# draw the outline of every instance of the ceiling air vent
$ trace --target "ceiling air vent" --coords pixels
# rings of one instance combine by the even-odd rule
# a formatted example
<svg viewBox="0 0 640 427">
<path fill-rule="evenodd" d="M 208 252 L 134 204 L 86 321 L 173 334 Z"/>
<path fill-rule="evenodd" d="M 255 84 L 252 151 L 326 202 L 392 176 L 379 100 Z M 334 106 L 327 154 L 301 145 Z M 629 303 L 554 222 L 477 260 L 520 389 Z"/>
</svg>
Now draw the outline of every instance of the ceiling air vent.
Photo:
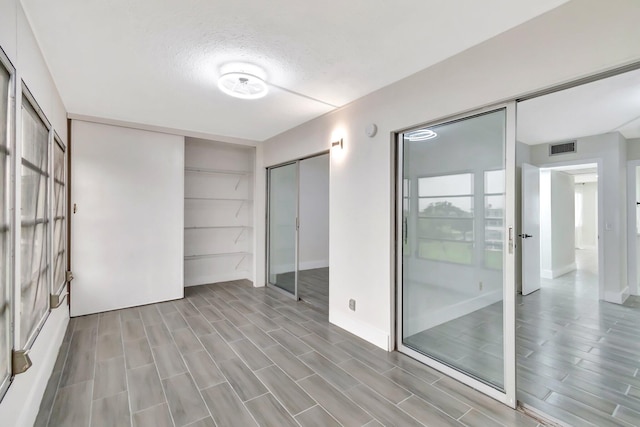
<svg viewBox="0 0 640 427">
<path fill-rule="evenodd" d="M 563 142 L 564 143 L 550 144 L 549 147 L 549 156 L 571 153 L 576 153 L 576 141 L 575 141 Z"/>
</svg>

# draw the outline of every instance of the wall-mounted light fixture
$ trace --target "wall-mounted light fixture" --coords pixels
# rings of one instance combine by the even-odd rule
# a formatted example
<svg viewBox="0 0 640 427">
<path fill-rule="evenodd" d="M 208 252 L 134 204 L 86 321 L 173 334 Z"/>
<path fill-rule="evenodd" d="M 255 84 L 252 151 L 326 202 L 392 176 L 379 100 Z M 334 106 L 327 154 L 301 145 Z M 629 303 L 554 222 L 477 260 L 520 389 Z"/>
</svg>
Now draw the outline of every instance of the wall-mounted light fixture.
<svg viewBox="0 0 640 427">
<path fill-rule="evenodd" d="M 342 150 L 343 146 L 343 138 L 338 139 L 340 140 L 334 141 L 331 143 L 331 147 L 333 148 L 339 146 Z"/>
</svg>

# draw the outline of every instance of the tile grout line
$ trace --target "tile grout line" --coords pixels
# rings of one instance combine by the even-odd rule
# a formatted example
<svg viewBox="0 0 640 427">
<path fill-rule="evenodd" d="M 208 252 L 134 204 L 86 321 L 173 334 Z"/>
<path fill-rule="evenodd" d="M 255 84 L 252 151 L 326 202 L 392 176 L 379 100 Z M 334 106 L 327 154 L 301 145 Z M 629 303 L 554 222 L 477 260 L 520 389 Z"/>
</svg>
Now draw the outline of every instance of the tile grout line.
<svg viewBox="0 0 640 427">
<path fill-rule="evenodd" d="M 212 413 L 204 398 L 202 391 L 194 379 L 188 364 L 185 359 L 184 354 L 180 349 L 178 345 L 172 332 L 169 329 L 169 334 L 171 337 L 171 341 L 175 346 L 186 369 L 194 385 L 197 390 L 202 402 L 207 410 L 212 421 L 217 425 L 214 418 Z M 212 356 L 208 352 L 191 326 L 186 320 L 185 317 L 176 307 L 177 312 L 183 319 L 186 323 L 187 327 L 196 338 L 204 350 L 221 373 L 222 372 Z M 200 311 L 199 311 L 198 307 L 194 306 L 200 315 L 204 317 Z M 161 315 L 162 320 L 166 323 L 166 319 Z M 209 323 L 205 317 L 205 321 Z M 169 325 L 164 325 L 167 326 L 167 330 Z"/>
<path fill-rule="evenodd" d="M 160 384 L 168 411 L 174 426 L 176 427 L 176 423 L 173 414 L 170 409 L 168 402 L 164 385 L 162 381 L 156 361 L 154 352 L 148 337 L 147 328 L 142 317 L 142 313 L 140 313 L 141 320 L 143 324 L 143 328 L 148 345 L 152 356 L 153 362 L 152 362 L 155 368 L 156 373 L 160 382 Z M 164 325 L 164 320 L 162 316 L 157 308 L 154 303 L 154 307 L 158 313 L 160 317 L 163 327 Z"/>
</svg>

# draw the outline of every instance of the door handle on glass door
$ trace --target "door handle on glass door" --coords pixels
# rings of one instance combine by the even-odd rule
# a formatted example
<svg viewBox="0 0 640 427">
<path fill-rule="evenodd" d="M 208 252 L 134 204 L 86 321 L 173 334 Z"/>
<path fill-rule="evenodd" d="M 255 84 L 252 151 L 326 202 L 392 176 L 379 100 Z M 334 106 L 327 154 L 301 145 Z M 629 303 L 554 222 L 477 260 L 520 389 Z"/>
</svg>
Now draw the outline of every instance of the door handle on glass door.
<svg viewBox="0 0 640 427">
<path fill-rule="evenodd" d="M 77 204 L 74 203 L 73 208 L 73 213 L 75 214 L 77 211 Z"/>
<path fill-rule="evenodd" d="M 533 237 L 532 235 L 526 234 L 519 234 L 518 236 L 524 239 Z"/>
</svg>

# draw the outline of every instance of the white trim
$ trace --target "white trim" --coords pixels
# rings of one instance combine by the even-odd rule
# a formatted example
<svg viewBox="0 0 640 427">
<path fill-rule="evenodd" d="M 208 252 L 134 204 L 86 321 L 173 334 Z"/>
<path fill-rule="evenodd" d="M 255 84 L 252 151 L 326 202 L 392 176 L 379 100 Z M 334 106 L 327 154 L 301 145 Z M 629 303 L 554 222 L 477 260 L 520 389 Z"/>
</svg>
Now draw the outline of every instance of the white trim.
<svg viewBox="0 0 640 427">
<path fill-rule="evenodd" d="M 503 289 L 497 289 L 486 293 L 480 294 L 454 304 L 439 308 L 435 308 L 431 310 L 427 310 L 416 318 L 412 320 L 411 327 L 405 326 L 404 335 L 409 336 L 453 320 L 489 306 L 503 300 Z"/>
<path fill-rule="evenodd" d="M 329 314 L 329 322 L 375 345 L 386 351 L 393 351 L 392 344 L 390 340 L 390 335 L 386 332 L 373 327 L 368 324 L 355 319 L 351 318 L 340 312 L 330 309 Z"/>
<path fill-rule="evenodd" d="M 619 304 L 623 304 L 629 296 L 629 288 L 628 286 L 623 289 L 623 290 L 619 292 L 615 292 L 609 291 L 605 292 L 604 300 L 608 302 Z"/>
<path fill-rule="evenodd" d="M 53 311 L 44 325 L 37 339 L 30 350 L 29 355 L 33 363 L 32 367 L 24 373 L 16 375 L 0 406 L 0 419 L 4 425 L 19 426 L 30 426 L 34 424 L 39 410 L 40 403 L 43 397 L 48 381 L 52 373 L 69 321 L 68 309 L 62 308 Z"/>
<path fill-rule="evenodd" d="M 541 270 L 541 277 L 547 279 L 554 279 L 563 275 L 571 272 L 576 270 L 576 264 L 575 262 L 565 265 L 555 269 L 545 269 Z"/>
<path fill-rule="evenodd" d="M 627 220 L 627 272 L 628 288 L 632 295 L 640 295 L 640 286 L 638 283 L 638 278 L 637 253 L 638 249 L 637 247 L 638 233 L 636 221 L 636 199 L 635 195 L 637 190 L 636 187 L 636 167 L 640 166 L 640 160 L 632 160 L 627 162 L 627 199 L 628 203 Z"/>
<path fill-rule="evenodd" d="M 257 141 L 202 132 L 196 132 L 183 129 L 179 129 L 154 125 L 138 123 L 115 119 L 104 118 L 73 113 L 67 113 L 67 119 L 109 125 L 140 130 L 143 130 L 180 136 L 204 139 L 240 145 L 257 146 L 260 141 Z"/>
</svg>

